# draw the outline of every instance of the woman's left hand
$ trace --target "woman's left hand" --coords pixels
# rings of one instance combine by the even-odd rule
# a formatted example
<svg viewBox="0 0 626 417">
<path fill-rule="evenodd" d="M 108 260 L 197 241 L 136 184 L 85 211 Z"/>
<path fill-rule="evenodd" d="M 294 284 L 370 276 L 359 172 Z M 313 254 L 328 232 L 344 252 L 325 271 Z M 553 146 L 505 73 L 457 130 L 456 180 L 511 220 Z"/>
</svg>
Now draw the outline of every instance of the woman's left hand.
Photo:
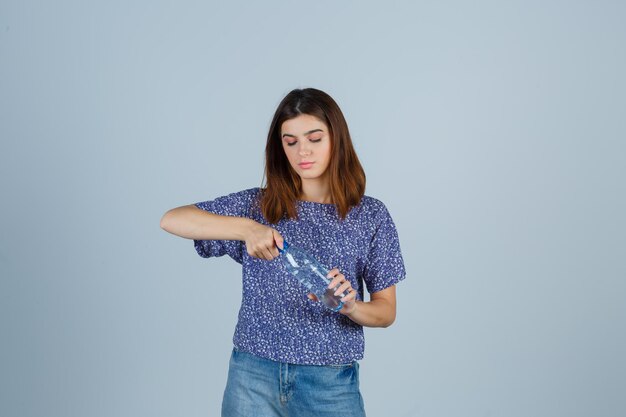
<svg viewBox="0 0 626 417">
<path fill-rule="evenodd" d="M 334 294 L 339 295 L 345 291 L 347 295 L 340 299 L 344 304 L 343 308 L 339 311 L 341 314 L 348 315 L 354 311 L 356 307 L 356 291 L 352 287 L 350 281 L 346 279 L 344 275 L 336 267 L 328 273 L 327 278 L 332 278 L 327 288 L 334 288 L 339 285 Z M 308 297 L 317 302 L 317 297 L 313 294 L 309 294 Z"/>
</svg>

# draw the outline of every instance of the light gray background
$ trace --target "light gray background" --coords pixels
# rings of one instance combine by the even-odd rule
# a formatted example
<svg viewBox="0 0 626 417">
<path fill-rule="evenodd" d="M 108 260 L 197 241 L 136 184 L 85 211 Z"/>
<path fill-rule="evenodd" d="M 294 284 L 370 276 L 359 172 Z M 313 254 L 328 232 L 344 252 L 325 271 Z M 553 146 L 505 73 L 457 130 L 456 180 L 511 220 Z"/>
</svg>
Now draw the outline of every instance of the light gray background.
<svg viewBox="0 0 626 417">
<path fill-rule="evenodd" d="M 273 112 L 284 95 L 295 87 L 318 87 L 334 97 L 344 112 L 368 178 L 367 194 L 385 201 L 397 225 L 409 277 L 398 288 L 398 319 L 389 329 L 366 329 L 366 357 L 361 363 L 361 386 L 369 416 L 491 417 L 622 416 L 626 414 L 626 281 L 626 185 L 626 5 L 618 1 L 550 1 L 398 2 L 318 1 L 312 2 L 44 1 L 0 0 L 0 276 L 0 415 L 9 417 L 218 416 L 241 291 L 240 266 L 227 258 L 205 260 L 196 255 L 191 242 L 161 231 L 158 220 L 167 209 L 261 185 L 264 143 Z"/>
</svg>

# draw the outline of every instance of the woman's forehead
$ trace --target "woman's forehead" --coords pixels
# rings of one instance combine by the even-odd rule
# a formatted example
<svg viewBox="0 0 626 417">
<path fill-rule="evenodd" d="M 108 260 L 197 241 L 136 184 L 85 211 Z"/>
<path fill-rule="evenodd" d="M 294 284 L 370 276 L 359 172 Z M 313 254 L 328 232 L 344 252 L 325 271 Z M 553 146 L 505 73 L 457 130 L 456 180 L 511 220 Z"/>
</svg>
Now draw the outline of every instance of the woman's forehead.
<svg viewBox="0 0 626 417">
<path fill-rule="evenodd" d="M 328 129 L 325 123 L 316 117 L 308 114 L 301 114 L 294 118 L 284 121 L 281 126 L 281 135 L 284 134 L 295 136 L 300 135 L 306 135 L 320 130 L 326 132 Z"/>
</svg>

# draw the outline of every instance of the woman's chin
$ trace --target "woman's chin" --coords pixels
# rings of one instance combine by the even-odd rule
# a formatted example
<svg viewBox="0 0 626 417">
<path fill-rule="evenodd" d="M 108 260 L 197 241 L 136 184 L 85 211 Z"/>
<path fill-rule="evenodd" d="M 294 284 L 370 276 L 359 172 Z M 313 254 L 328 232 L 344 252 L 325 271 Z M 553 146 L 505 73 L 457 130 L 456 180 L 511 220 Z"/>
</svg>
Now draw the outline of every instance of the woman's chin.
<svg viewBox="0 0 626 417">
<path fill-rule="evenodd" d="M 313 180 L 320 179 L 323 177 L 319 174 L 317 174 L 308 172 L 304 172 L 299 174 L 302 180 Z"/>
</svg>

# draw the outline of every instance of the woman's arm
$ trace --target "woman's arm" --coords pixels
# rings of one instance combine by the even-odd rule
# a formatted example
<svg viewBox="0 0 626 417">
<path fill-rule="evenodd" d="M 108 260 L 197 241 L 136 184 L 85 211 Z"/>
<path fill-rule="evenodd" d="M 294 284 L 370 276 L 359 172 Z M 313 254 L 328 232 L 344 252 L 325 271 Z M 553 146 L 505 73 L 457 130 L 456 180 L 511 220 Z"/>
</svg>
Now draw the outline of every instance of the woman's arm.
<svg viewBox="0 0 626 417">
<path fill-rule="evenodd" d="M 351 284 L 339 270 L 338 268 L 334 268 L 328 273 L 328 278 L 332 278 L 327 288 L 336 288 L 335 295 L 348 291 L 347 295 L 340 300 L 344 303 L 344 307 L 338 312 L 347 316 L 355 322 L 363 326 L 370 327 L 388 327 L 395 321 L 396 313 L 396 294 L 395 285 L 370 294 L 370 302 L 356 301 L 356 291 L 352 289 Z M 310 293 L 309 297 L 314 300 L 318 299 Z"/>
<path fill-rule="evenodd" d="M 255 222 L 251 219 L 240 217 L 218 215 L 198 208 L 194 205 L 186 205 L 169 210 L 163 216 L 160 223 L 161 228 L 170 233 L 184 238 L 200 240 L 245 240 L 245 236 L 247 231 Z"/>
<path fill-rule="evenodd" d="M 396 313 L 396 293 L 395 284 L 383 290 L 370 294 L 370 302 L 359 301 L 355 301 L 352 306 L 346 305 L 340 312 L 348 317 L 355 322 L 364 326 L 371 327 L 388 327 L 395 321 Z"/>
<path fill-rule="evenodd" d="M 186 205 L 169 210 L 163 216 L 160 223 L 161 228 L 172 234 L 185 238 L 199 240 L 238 240 L 245 241 L 249 256 L 270 260 L 280 255 L 276 246 L 283 247 L 283 238 L 276 230 L 245 217 L 226 216 L 214 214 L 199 208 L 194 205 Z"/>
</svg>

